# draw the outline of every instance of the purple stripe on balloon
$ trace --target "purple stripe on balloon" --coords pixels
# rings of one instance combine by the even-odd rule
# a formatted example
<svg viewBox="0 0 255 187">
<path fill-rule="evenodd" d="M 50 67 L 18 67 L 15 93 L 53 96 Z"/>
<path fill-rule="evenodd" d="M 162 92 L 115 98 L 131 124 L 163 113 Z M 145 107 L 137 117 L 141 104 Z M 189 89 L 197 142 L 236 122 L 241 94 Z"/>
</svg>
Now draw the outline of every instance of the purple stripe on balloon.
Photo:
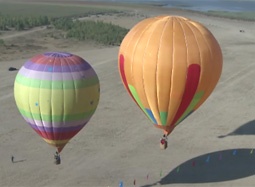
<svg viewBox="0 0 255 187">
<path fill-rule="evenodd" d="M 38 130 L 42 132 L 67 132 L 76 131 L 82 129 L 86 124 L 87 123 L 78 126 L 72 127 L 57 127 L 59 128 L 53 127 L 47 127 L 37 126 L 29 123 L 29 124 L 33 129 Z"/>
<path fill-rule="evenodd" d="M 82 124 L 86 124 L 90 119 L 92 117 L 90 117 L 86 119 L 69 122 L 47 122 L 36 120 L 32 120 L 34 119 L 27 118 L 23 116 L 25 120 L 27 123 L 41 127 L 51 128 L 52 127 L 62 127 L 66 128 L 69 127 L 73 127 L 78 126 Z"/>
<path fill-rule="evenodd" d="M 64 52 L 47 52 L 43 54 L 46 56 L 53 57 L 64 58 L 74 56 L 70 53 Z"/>
<path fill-rule="evenodd" d="M 19 72 L 22 76 L 33 79 L 46 80 L 51 80 L 55 81 L 62 80 L 77 80 L 90 78 L 96 76 L 95 71 L 91 68 L 87 70 L 84 71 L 72 72 L 57 73 L 53 74 L 50 72 L 40 72 L 32 70 L 27 69 L 23 67 L 22 67 Z"/>
<path fill-rule="evenodd" d="M 42 64 L 36 63 L 29 61 L 27 61 L 24 65 L 24 67 L 31 70 L 47 72 L 75 72 L 87 70 L 92 68 L 91 67 L 88 63 L 74 64 L 70 64 L 54 65 Z"/>
</svg>

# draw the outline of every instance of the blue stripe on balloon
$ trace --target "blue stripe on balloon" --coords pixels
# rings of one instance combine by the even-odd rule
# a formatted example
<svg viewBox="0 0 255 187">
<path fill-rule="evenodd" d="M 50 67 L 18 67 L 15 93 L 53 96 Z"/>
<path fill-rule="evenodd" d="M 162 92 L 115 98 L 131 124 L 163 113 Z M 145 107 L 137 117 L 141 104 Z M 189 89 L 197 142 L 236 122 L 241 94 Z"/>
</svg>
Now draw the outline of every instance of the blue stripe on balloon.
<svg viewBox="0 0 255 187">
<path fill-rule="evenodd" d="M 154 123 L 155 124 L 157 124 L 157 122 L 151 110 L 146 108 L 145 109 L 150 118 Z"/>
</svg>

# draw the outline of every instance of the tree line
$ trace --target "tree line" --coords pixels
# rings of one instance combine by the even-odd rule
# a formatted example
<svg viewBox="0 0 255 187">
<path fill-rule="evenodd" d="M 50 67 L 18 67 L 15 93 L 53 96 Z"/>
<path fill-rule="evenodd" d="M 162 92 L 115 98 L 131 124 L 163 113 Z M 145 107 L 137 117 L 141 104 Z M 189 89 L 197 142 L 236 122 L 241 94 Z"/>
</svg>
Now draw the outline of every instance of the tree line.
<svg viewBox="0 0 255 187">
<path fill-rule="evenodd" d="M 5 15 L 0 15 L 0 30 L 4 31 L 14 29 L 18 31 L 35 27 L 40 26 L 52 25 L 55 29 L 62 30 L 66 32 L 66 38 L 75 38 L 81 40 L 88 40 L 95 41 L 102 44 L 107 45 L 120 45 L 122 40 L 129 30 L 127 29 L 111 23 L 106 23 L 101 21 L 97 21 L 87 20 L 81 21 L 75 17 L 71 17 L 53 18 L 46 16 L 37 16 L 33 17 L 25 16 L 16 17 Z"/>
<path fill-rule="evenodd" d="M 18 31 L 25 30 L 23 29 L 28 29 L 39 26 L 48 25 L 52 22 L 52 18 L 51 18 L 47 16 L 35 16 L 37 17 L 31 16 L 17 16 L 1 15 L 0 13 L 0 30 L 5 31 L 9 30 L 14 29 Z"/>
<path fill-rule="evenodd" d="M 66 31 L 66 37 L 69 38 L 75 38 L 81 40 L 89 40 L 94 41 L 107 45 L 120 45 L 120 44 L 122 40 L 129 30 L 127 29 L 111 23 L 106 23 L 102 21 L 97 21 L 87 20 L 81 21 L 77 20 L 73 20 L 70 18 L 62 18 L 54 21 L 53 24 L 56 29 L 62 30 Z"/>
</svg>

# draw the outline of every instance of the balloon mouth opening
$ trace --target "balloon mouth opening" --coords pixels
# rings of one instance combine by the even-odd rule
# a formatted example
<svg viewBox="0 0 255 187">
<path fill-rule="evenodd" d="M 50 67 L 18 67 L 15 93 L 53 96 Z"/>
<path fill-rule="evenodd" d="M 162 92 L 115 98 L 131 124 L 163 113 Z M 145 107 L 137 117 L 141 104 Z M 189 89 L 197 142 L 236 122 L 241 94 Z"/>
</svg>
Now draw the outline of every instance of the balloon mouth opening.
<svg viewBox="0 0 255 187">
<path fill-rule="evenodd" d="M 169 127 L 170 126 L 163 126 L 155 124 L 154 125 L 154 126 L 162 130 L 163 130 L 163 134 L 167 136 L 170 134 L 172 134 L 170 133 L 174 130 L 175 126 L 174 125 Z"/>
<path fill-rule="evenodd" d="M 57 147 L 57 150 L 59 154 L 62 150 L 63 150 L 64 146 L 62 147 Z"/>
<path fill-rule="evenodd" d="M 55 57 L 62 58 L 74 56 L 70 53 L 64 52 L 48 52 L 44 53 L 44 56 L 53 57 Z"/>
</svg>

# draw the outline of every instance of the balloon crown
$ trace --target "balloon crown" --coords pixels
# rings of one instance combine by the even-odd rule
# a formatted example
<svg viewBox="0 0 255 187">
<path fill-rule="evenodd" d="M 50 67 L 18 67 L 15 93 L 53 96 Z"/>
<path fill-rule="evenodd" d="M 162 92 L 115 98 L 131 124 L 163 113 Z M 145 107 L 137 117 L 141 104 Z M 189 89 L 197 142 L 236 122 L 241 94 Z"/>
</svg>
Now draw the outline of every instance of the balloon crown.
<svg viewBox="0 0 255 187">
<path fill-rule="evenodd" d="M 65 52 L 47 52 L 43 54 L 46 56 L 52 57 L 56 57 L 63 58 L 73 56 L 72 54 Z"/>
</svg>

